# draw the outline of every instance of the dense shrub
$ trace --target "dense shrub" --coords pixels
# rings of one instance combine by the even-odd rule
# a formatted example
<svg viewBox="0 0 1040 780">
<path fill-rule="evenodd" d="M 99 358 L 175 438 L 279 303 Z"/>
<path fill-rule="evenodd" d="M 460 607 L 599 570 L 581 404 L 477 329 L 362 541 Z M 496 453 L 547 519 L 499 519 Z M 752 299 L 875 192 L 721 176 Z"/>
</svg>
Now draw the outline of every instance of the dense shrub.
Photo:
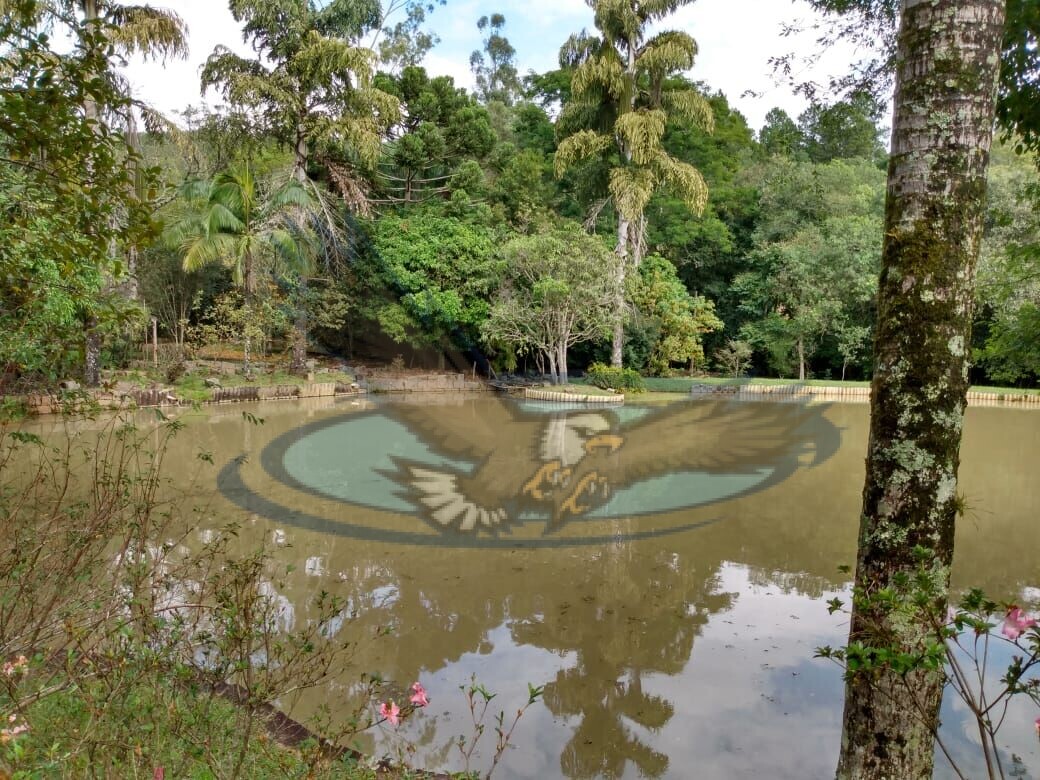
<svg viewBox="0 0 1040 780">
<path fill-rule="evenodd" d="M 589 383 L 600 388 L 636 393 L 645 391 L 645 384 L 640 374 L 633 369 L 618 368 L 599 363 L 594 363 L 586 370 L 586 378 Z"/>
</svg>

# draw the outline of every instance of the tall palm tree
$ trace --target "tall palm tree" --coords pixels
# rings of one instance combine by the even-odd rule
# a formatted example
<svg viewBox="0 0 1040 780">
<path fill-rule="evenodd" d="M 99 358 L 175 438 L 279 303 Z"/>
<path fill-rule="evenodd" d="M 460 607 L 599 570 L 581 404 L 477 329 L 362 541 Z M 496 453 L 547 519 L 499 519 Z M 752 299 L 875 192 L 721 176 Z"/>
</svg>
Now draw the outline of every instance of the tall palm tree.
<svg viewBox="0 0 1040 780">
<path fill-rule="evenodd" d="M 557 127 L 565 134 L 554 157 L 557 176 L 581 161 L 598 158 L 610 165 L 608 191 L 617 215 L 617 254 L 621 256 L 618 310 L 614 328 L 612 364 L 621 367 L 623 342 L 624 278 L 630 264 L 638 267 L 642 254 L 645 209 L 651 197 L 660 187 L 668 187 L 697 214 L 707 202 L 707 188 L 701 175 L 694 167 L 670 156 L 663 148 L 663 139 L 668 121 L 680 121 L 696 124 L 709 131 L 713 128 L 713 114 L 709 103 L 696 91 L 678 83 L 673 77 L 692 66 L 698 48 L 692 37 L 681 31 L 665 31 L 649 36 L 649 27 L 693 0 L 585 0 L 594 11 L 598 37 L 583 32 L 570 38 L 561 50 L 561 64 L 573 67 L 572 99 L 564 108 Z"/>
<path fill-rule="evenodd" d="M 211 181 L 189 182 L 182 190 L 183 213 L 164 232 L 164 241 L 182 250 L 184 271 L 192 272 L 210 264 L 219 263 L 230 269 L 234 283 L 243 290 L 246 306 L 250 310 L 255 306 L 262 279 L 279 273 L 305 277 L 310 271 L 316 251 L 317 238 L 309 226 L 308 216 L 315 206 L 309 192 L 295 177 L 271 192 L 265 192 L 249 166 L 241 163 L 220 173 Z M 249 372 L 251 343 L 247 332 L 243 342 L 245 371 Z"/>
</svg>

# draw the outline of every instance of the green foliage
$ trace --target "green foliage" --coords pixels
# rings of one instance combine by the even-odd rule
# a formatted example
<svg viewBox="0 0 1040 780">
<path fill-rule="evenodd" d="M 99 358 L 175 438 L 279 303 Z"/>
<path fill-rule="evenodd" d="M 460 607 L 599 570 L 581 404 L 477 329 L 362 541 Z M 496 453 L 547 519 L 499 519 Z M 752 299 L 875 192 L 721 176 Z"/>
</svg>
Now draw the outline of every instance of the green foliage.
<svg viewBox="0 0 1040 780">
<path fill-rule="evenodd" d="M 825 338 L 839 341 L 847 362 L 860 354 L 871 322 L 881 247 L 883 173 L 866 161 L 836 161 L 823 165 L 797 163 L 779 158 L 772 163 L 762 188 L 762 219 L 757 227 L 749 270 L 738 274 L 732 284 L 746 319 L 741 329 L 742 337 L 764 352 L 771 368 L 782 375 L 796 372 L 800 380 L 807 377 L 808 363 Z"/>
<path fill-rule="evenodd" d="M 400 343 L 423 344 L 440 344 L 447 338 L 458 337 L 463 343 L 475 341 L 479 327 L 488 315 L 489 303 L 496 287 L 499 270 L 495 257 L 494 236 L 488 229 L 425 210 L 415 210 L 401 215 L 386 215 L 374 224 L 373 242 L 380 275 L 387 287 L 395 293 L 396 300 L 381 306 L 376 315 L 385 332 Z"/>
<path fill-rule="evenodd" d="M 618 259 L 598 237 L 588 235 L 575 224 L 564 223 L 541 229 L 535 234 L 516 237 L 504 245 L 501 251 L 503 280 L 499 295 L 481 328 L 485 341 L 494 346 L 505 346 L 522 354 L 531 351 L 542 355 L 547 360 L 553 380 L 566 384 L 568 379 L 567 348 L 581 342 L 602 338 L 613 322 L 614 304 L 617 296 L 616 267 Z"/>
<path fill-rule="evenodd" d="M 373 85 L 373 52 L 350 43 L 379 23 L 381 9 L 375 0 L 359 3 L 340 0 L 327 4 L 306 1 L 287 4 L 278 0 L 232 0 L 230 7 L 235 20 L 243 25 L 244 35 L 258 53 L 257 59 L 245 59 L 221 44 L 210 55 L 202 71 L 203 88 L 218 87 L 228 102 L 262 116 L 264 130 L 294 152 L 297 175 L 303 175 L 313 155 L 370 166 L 379 158 L 381 134 L 400 117 L 398 100 Z"/>
<path fill-rule="evenodd" d="M 716 366 L 734 378 L 742 376 L 750 366 L 753 353 L 753 346 L 746 341 L 731 339 L 715 353 Z"/>
<path fill-rule="evenodd" d="M 976 329 L 985 337 L 977 355 L 990 378 L 999 382 L 1035 381 L 1040 375 L 1040 274 L 1040 220 L 1037 209 L 1040 198 L 1040 181 L 1037 176 L 1036 157 L 1032 155 L 1014 156 L 1009 149 L 998 147 L 994 152 L 989 178 L 987 225 L 980 256 L 977 295 L 982 316 Z"/>
<path fill-rule="evenodd" d="M 631 297 L 641 316 L 652 324 L 657 336 L 648 359 L 648 368 L 652 375 L 667 375 L 673 364 L 680 363 L 691 369 L 704 365 L 704 352 L 701 338 L 703 334 L 723 328 L 723 323 L 715 316 L 713 304 L 702 297 L 691 295 L 679 279 L 674 264 L 661 257 L 652 254 L 641 264 Z"/>
<path fill-rule="evenodd" d="M 48 38 L 34 27 L 40 7 L 34 2 L 18 2 L 0 18 L 0 72 L 6 74 L 0 86 L 0 275 L 0 364 L 6 373 L 52 380 L 73 369 L 84 349 L 84 322 L 96 322 L 101 330 L 119 327 L 135 314 L 103 280 L 122 277 L 127 269 L 121 259 L 129 247 L 144 244 L 153 231 L 148 202 L 139 198 L 137 184 L 143 181 L 145 194 L 155 172 L 140 168 L 138 155 L 127 148 L 123 135 L 95 118 L 99 113 L 114 114 L 129 111 L 130 102 L 105 75 L 109 70 L 107 30 L 99 25 L 76 28 L 80 44 L 71 55 L 55 54 Z"/>
<path fill-rule="evenodd" d="M 802 132 L 794 121 L 786 112 L 779 108 L 773 108 L 765 115 L 765 123 L 759 133 L 758 141 L 764 153 L 769 156 L 796 157 L 803 149 L 805 142 Z"/>
<path fill-rule="evenodd" d="M 698 91 L 672 76 L 692 66 L 696 45 L 688 34 L 672 30 L 649 36 L 648 27 L 686 3 L 638 3 L 622 0 L 599 0 L 593 4 L 599 39 L 583 34 L 571 37 L 561 51 L 561 63 L 569 60 L 574 69 L 570 101 L 564 105 L 559 123 L 564 135 L 554 158 L 557 177 L 581 161 L 601 159 L 610 166 L 608 192 L 621 219 L 639 221 L 652 195 L 660 187 L 667 187 L 692 211 L 699 214 L 707 200 L 707 189 L 700 173 L 694 167 L 669 155 L 663 148 L 664 130 L 670 118 L 710 130 L 715 113 Z M 627 255 L 636 250 L 640 240 L 629 237 L 618 250 Z"/>
<path fill-rule="evenodd" d="M 879 139 L 880 132 L 877 124 L 883 114 L 884 106 L 866 93 L 857 93 L 846 99 L 825 107 L 817 104 L 812 105 L 799 117 L 801 145 L 808 159 L 819 164 L 838 159 L 861 158 L 876 161 L 883 160 L 884 150 Z"/>
<path fill-rule="evenodd" d="M 585 375 L 586 381 L 595 386 L 605 389 L 613 389 L 620 392 L 639 393 L 646 391 L 645 382 L 638 372 L 632 369 L 614 367 L 599 363 L 593 363 L 586 370 Z"/>
<path fill-rule="evenodd" d="M 515 50 L 503 33 L 506 20 L 501 13 L 494 13 L 489 16 L 481 16 L 477 23 L 478 30 L 484 35 L 482 51 L 472 51 L 469 62 L 475 78 L 478 96 L 484 102 L 498 101 L 508 106 L 512 104 L 521 90 L 520 82 L 515 62 Z"/>
<path fill-rule="evenodd" d="M 477 162 L 486 158 L 495 144 L 495 137 L 487 110 L 480 106 L 447 76 L 429 77 L 423 67 L 409 66 L 398 76 L 382 73 L 377 76 L 375 83 L 381 89 L 398 98 L 401 106 L 400 135 L 384 146 L 376 182 L 381 199 L 400 204 L 427 201 L 448 191 L 465 190 L 470 196 L 478 196 L 482 190 L 484 176 Z"/>
<path fill-rule="evenodd" d="M 429 51 L 440 42 L 440 38 L 428 30 L 423 28 L 427 15 L 433 11 L 436 3 L 411 0 L 403 5 L 404 19 L 396 22 L 393 26 L 384 26 L 379 44 L 380 61 L 390 67 L 392 71 L 399 71 L 407 67 L 417 66 Z M 446 0 L 438 0 L 438 4 L 444 5 Z"/>
<path fill-rule="evenodd" d="M 220 173 L 211 181 L 191 181 L 183 185 L 181 211 L 162 235 L 166 244 L 182 251 L 184 271 L 193 272 L 212 264 L 220 264 L 231 270 L 233 280 L 250 299 L 259 294 L 265 279 L 280 272 L 307 273 L 317 252 L 317 237 L 300 215 L 313 205 L 311 193 L 294 179 L 275 186 L 257 180 L 250 166 L 241 164 Z"/>
</svg>

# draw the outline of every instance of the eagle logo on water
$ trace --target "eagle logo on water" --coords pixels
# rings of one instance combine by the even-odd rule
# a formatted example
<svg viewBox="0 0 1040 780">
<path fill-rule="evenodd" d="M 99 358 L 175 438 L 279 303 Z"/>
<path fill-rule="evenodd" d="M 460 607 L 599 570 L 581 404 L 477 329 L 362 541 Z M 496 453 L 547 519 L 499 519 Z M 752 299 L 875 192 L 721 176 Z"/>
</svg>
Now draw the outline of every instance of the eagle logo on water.
<svg viewBox="0 0 1040 780">
<path fill-rule="evenodd" d="M 477 464 L 471 471 L 434 467 L 404 458 L 394 458 L 396 469 L 387 475 L 402 487 L 420 515 L 438 529 L 463 533 L 502 531 L 533 516 L 545 517 L 545 533 L 552 533 L 573 520 L 589 516 L 609 505 L 612 497 L 667 476 L 688 472 L 710 475 L 771 475 L 779 465 L 797 463 L 806 453 L 817 459 L 824 453 L 819 442 L 807 437 L 804 427 L 817 414 L 804 407 L 787 404 L 700 401 L 638 411 L 645 413 L 624 424 L 625 410 L 572 410 L 563 413 L 529 412 L 517 403 L 503 402 L 490 405 L 488 413 L 477 417 L 467 408 L 439 408 L 434 415 L 421 408 L 396 409 L 397 418 L 440 453 Z M 655 496 L 647 495 L 645 509 L 652 510 Z"/>
<path fill-rule="evenodd" d="M 722 501 L 776 484 L 801 466 L 820 462 L 836 450 L 840 434 L 822 415 L 823 406 L 720 400 L 689 400 L 660 407 L 568 408 L 499 398 L 444 405 L 380 404 L 376 409 L 326 418 L 280 435 L 262 451 L 261 462 L 266 475 L 291 488 L 347 504 L 418 518 L 423 522 L 414 532 L 359 524 L 351 512 L 334 519 L 284 507 L 247 487 L 235 467 L 225 469 L 225 495 L 246 508 L 285 522 L 344 535 L 427 543 L 508 542 L 522 525 L 529 540 L 532 530 L 548 543 L 572 523 L 668 513 Z"/>
</svg>

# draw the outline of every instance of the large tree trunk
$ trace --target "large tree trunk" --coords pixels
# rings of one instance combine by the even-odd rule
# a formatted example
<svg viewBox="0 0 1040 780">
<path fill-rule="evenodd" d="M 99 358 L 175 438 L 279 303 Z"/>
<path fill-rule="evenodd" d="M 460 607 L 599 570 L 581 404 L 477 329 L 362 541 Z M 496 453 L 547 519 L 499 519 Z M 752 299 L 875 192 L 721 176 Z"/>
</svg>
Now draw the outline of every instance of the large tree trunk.
<svg viewBox="0 0 1040 780">
<path fill-rule="evenodd" d="M 292 335 L 292 353 L 290 371 L 295 374 L 302 375 L 306 372 L 307 351 L 308 343 L 309 319 L 307 305 L 307 281 L 305 277 L 300 279 L 299 287 L 296 294 L 295 313 Z"/>
<path fill-rule="evenodd" d="M 896 576 L 917 571 L 914 546 L 928 548 L 932 579 L 945 592 L 952 558 L 960 439 L 967 387 L 974 272 L 982 230 L 985 188 L 1004 15 L 1004 0 L 904 0 L 898 43 L 896 90 L 876 339 L 869 447 L 855 586 L 868 596 L 892 585 Z M 931 778 L 942 681 L 940 673 L 915 672 L 905 678 L 885 668 L 850 676 L 847 685 L 838 778 Z M 931 615 L 917 615 L 919 620 L 895 620 L 861 599 L 854 607 L 849 642 L 909 649 L 919 647 L 925 622 L 944 613 L 945 603 L 930 603 Z"/>
<path fill-rule="evenodd" d="M 804 337 L 799 336 L 797 343 L 797 349 L 799 368 L 799 380 L 803 382 L 806 378 L 805 349 L 804 346 Z"/>
<path fill-rule="evenodd" d="M 626 302 L 625 288 L 626 274 L 629 255 L 629 232 L 630 222 L 618 212 L 617 242 L 615 252 L 620 257 L 617 267 L 617 285 L 615 309 L 615 317 L 613 328 L 611 366 L 618 368 L 623 367 L 624 321 L 624 313 Z"/>
<path fill-rule="evenodd" d="M 86 387 L 96 387 L 100 385 L 100 370 L 102 343 L 96 316 L 93 312 L 86 317 L 85 326 L 84 357 L 83 380 Z M 85 22 L 95 22 L 99 17 L 99 12 L 97 0 L 83 0 L 82 9 Z M 84 100 L 84 115 L 90 120 L 99 121 L 99 111 L 96 103 L 93 99 Z"/>
<path fill-rule="evenodd" d="M 98 321 L 95 315 L 91 314 L 85 320 L 85 344 L 83 378 L 84 387 L 99 387 L 101 378 L 100 365 L 100 360 L 102 345 Z"/>
</svg>

